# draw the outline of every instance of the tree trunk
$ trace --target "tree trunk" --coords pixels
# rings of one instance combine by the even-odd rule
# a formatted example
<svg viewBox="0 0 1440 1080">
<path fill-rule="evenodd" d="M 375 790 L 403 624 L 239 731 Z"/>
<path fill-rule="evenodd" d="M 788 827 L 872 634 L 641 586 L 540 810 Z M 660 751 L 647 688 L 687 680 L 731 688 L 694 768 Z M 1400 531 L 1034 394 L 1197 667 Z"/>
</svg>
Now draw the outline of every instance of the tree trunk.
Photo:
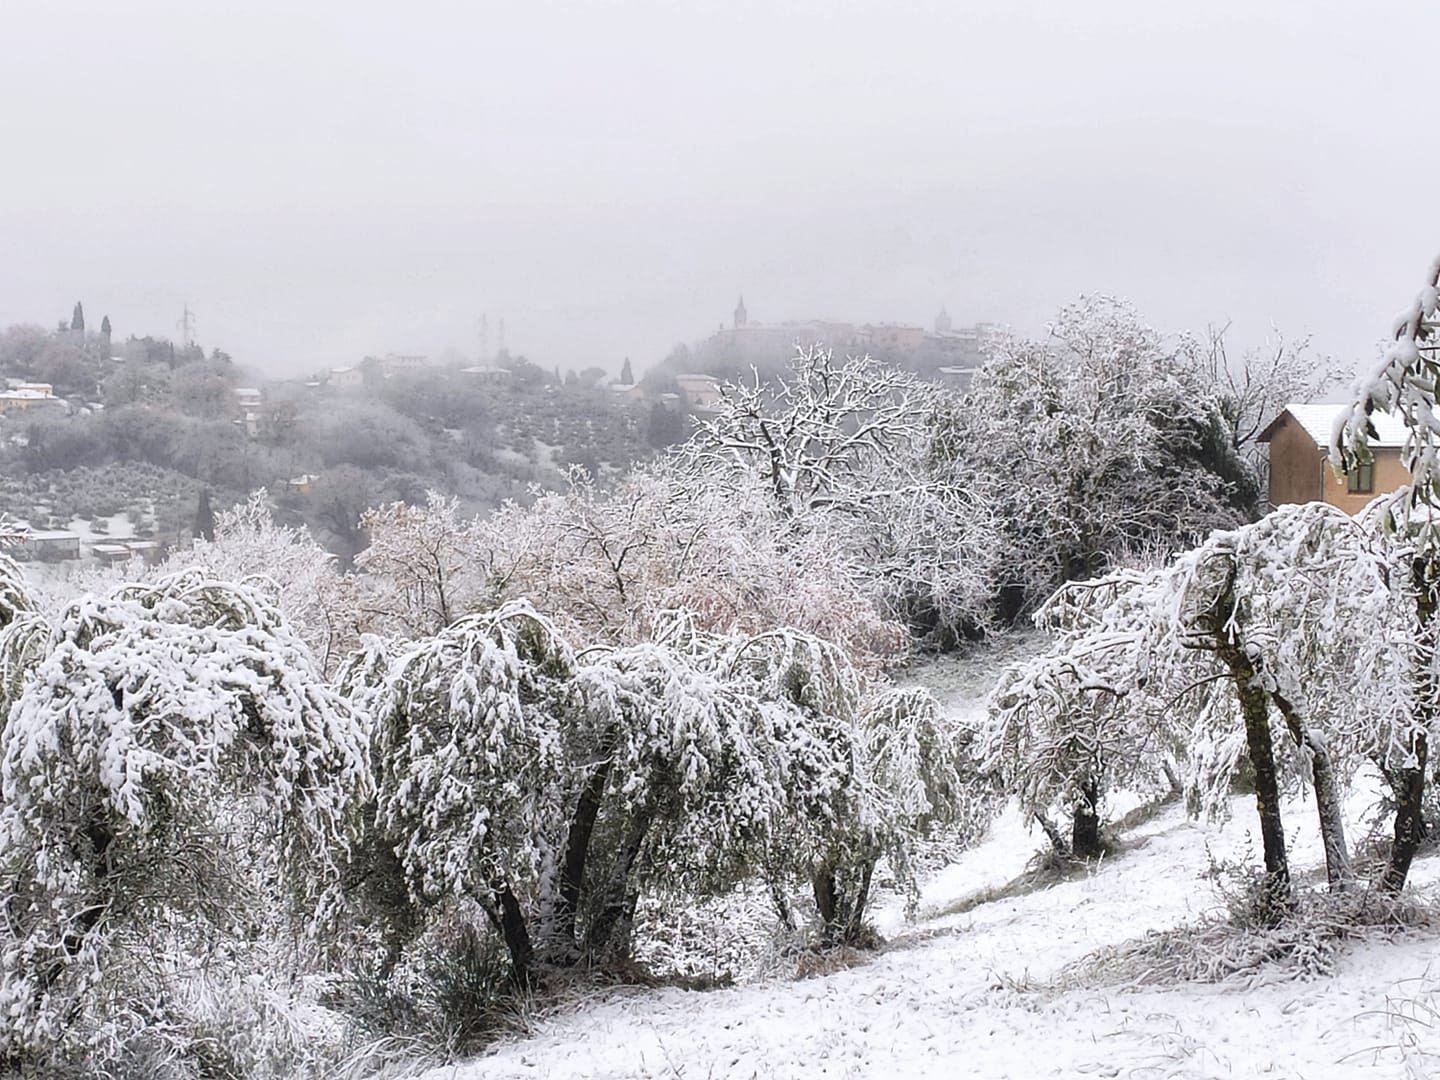
<svg viewBox="0 0 1440 1080">
<path fill-rule="evenodd" d="M 794 914 L 784 887 L 779 878 L 772 876 L 769 883 L 771 899 L 776 911 L 777 917 L 786 930 L 793 932 L 796 928 Z"/>
<path fill-rule="evenodd" d="M 1424 825 L 1421 804 L 1424 791 L 1425 775 L 1428 753 L 1427 737 L 1423 731 L 1416 731 L 1412 737 L 1412 753 L 1414 766 L 1399 770 L 1399 783 L 1395 784 L 1397 803 L 1392 849 L 1380 886 L 1387 894 L 1397 894 L 1403 889 L 1413 857 L 1424 832 Z"/>
<path fill-rule="evenodd" d="M 827 864 L 812 875 L 812 889 L 822 928 L 822 946 L 828 948 L 834 945 L 840 919 L 841 892 L 833 867 Z"/>
<path fill-rule="evenodd" d="M 528 928 L 519 902 L 508 883 L 497 883 L 494 887 L 494 896 L 498 911 L 498 925 L 509 954 L 512 966 L 512 982 L 518 988 L 529 988 L 532 984 L 533 949 Z M 492 920 L 497 918 L 492 912 Z"/>
<path fill-rule="evenodd" d="M 630 874 L 655 815 L 654 809 L 647 807 L 637 811 L 625 838 L 603 895 L 603 902 L 589 928 L 586 943 L 586 951 L 593 956 L 604 954 L 616 940 L 616 929 L 621 930 L 620 940 L 628 938 L 629 923 L 633 920 L 635 896 L 630 884 Z"/>
<path fill-rule="evenodd" d="M 1308 749 L 1319 822 L 1326 859 L 1327 881 L 1331 891 L 1341 891 L 1355 880 L 1344 832 L 1340 793 L 1328 747 L 1302 722 L 1297 710 L 1288 699 L 1277 691 L 1272 691 L 1271 696 L 1284 717 L 1296 746 Z"/>
<path fill-rule="evenodd" d="M 569 953 L 576 950 L 576 918 L 583 890 L 585 867 L 591 840 L 611 767 L 611 757 L 607 758 L 594 768 L 579 798 L 568 832 L 552 928 L 549 935 L 556 946 L 564 946 Z"/>
<path fill-rule="evenodd" d="M 1426 643 L 1419 647 L 1417 658 L 1416 713 L 1410 748 L 1411 763 L 1397 770 L 1391 779 L 1397 803 L 1392 850 L 1380 884 L 1385 893 L 1396 894 L 1403 889 L 1414 854 L 1426 831 L 1422 805 L 1428 756 L 1428 733 L 1434 721 L 1440 692 L 1431 673 L 1434 660 L 1431 625 L 1440 606 L 1440 564 L 1434 557 L 1418 556 L 1412 562 L 1411 584 L 1414 590 L 1416 609 L 1417 641 Z"/>
<path fill-rule="evenodd" d="M 1071 850 L 1076 858 L 1095 859 L 1104 854 L 1100 835 L 1099 800 L 1099 782 L 1089 778 L 1080 784 L 1080 798 L 1073 813 L 1072 823 Z"/>
<path fill-rule="evenodd" d="M 1254 667 L 1243 649 L 1221 628 L 1213 632 L 1216 654 L 1229 670 L 1239 698 L 1245 725 L 1248 753 L 1255 773 L 1256 803 L 1260 823 L 1266 873 L 1262 903 L 1267 919 L 1277 923 L 1293 906 L 1294 900 L 1291 884 L 1279 800 L 1278 781 L 1270 729 L 1268 694 L 1257 683 Z"/>
<path fill-rule="evenodd" d="M 1069 845 L 1059 827 L 1043 811 L 1035 811 L 1033 816 L 1049 839 L 1056 854 L 1067 859 L 1071 854 Z"/>
<path fill-rule="evenodd" d="M 879 855 L 866 859 L 860 884 L 857 890 L 853 906 L 846 921 L 844 940 L 847 944 L 855 944 L 860 938 L 863 928 L 865 914 L 875 866 Z"/>
</svg>

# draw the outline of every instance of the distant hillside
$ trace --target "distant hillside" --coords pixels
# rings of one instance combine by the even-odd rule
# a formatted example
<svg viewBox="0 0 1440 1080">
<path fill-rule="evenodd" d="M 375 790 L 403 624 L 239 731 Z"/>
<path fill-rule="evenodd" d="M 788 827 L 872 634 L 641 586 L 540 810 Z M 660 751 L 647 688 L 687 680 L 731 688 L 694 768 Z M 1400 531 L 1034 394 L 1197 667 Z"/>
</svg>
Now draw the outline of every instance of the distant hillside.
<svg viewBox="0 0 1440 1080">
<path fill-rule="evenodd" d="M 646 379 L 660 380 L 683 373 L 705 373 L 724 380 L 750 376 L 752 368 L 764 378 L 783 372 L 798 348 L 821 344 L 841 356 L 869 355 L 885 365 L 914 373 L 925 379 L 962 387 L 968 384 L 971 373 L 982 365 L 989 343 L 1003 332 L 997 325 L 984 323 L 955 328 L 943 309 L 930 330 L 918 325 L 887 323 L 857 324 L 831 319 L 775 323 L 752 322 L 743 301 L 736 307 L 733 322 L 692 346 L 678 346 L 663 362 L 652 369 Z"/>
<path fill-rule="evenodd" d="M 520 358 L 481 368 L 429 365 L 424 357 L 405 357 L 400 368 L 374 359 L 315 378 L 280 381 L 253 380 L 223 352 L 146 336 L 124 340 L 63 325 L 53 331 L 18 325 L 0 333 L 0 468 L 7 480 L 0 488 L 0 509 L 39 528 L 66 529 L 76 520 L 129 515 L 138 537 L 170 544 L 189 542 L 201 489 L 221 507 L 262 486 L 270 492 L 283 518 L 307 525 L 345 560 L 366 544 L 356 525 L 364 508 L 392 501 L 422 502 L 428 488 L 458 497 L 471 513 L 527 496 L 532 485 L 559 486 L 573 464 L 601 477 L 620 472 L 685 434 L 684 401 L 615 391 L 592 378 L 559 379 Z"/>
</svg>

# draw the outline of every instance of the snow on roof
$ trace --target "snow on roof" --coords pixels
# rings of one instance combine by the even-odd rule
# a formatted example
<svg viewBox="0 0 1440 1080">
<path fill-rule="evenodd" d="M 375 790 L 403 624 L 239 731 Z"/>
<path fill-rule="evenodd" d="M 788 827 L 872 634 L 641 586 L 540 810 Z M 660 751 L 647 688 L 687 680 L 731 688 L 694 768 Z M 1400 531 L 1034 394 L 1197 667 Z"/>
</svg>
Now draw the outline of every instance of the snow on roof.
<svg viewBox="0 0 1440 1080">
<path fill-rule="evenodd" d="M 1319 448 L 1328 450 L 1337 416 L 1349 407 L 1348 403 L 1288 403 L 1279 415 L 1261 432 L 1260 441 L 1268 442 L 1285 416 L 1289 415 L 1312 437 Z M 1377 412 L 1370 416 L 1378 437 L 1369 441 L 1369 445 L 1376 448 L 1399 448 L 1405 444 L 1407 430 L 1400 418 Z"/>
</svg>

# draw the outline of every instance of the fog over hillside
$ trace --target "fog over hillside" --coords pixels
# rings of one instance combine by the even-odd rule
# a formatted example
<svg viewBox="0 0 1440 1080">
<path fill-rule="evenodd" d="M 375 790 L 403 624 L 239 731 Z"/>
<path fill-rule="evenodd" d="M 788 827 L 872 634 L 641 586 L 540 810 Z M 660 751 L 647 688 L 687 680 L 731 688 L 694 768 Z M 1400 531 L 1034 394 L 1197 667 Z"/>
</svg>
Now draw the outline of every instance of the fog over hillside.
<svg viewBox="0 0 1440 1080">
<path fill-rule="evenodd" d="M 0 868 L 0 1080 L 461 1080 L 468 1077 L 906 1077 L 1440 1076 L 1440 308 L 1427 47 L 1440 27 L 1435 3 L 845 0 L 594 0 L 384 4 L 336 0 L 0 0 Z"/>
<path fill-rule="evenodd" d="M 664 2 L 358 5 L 335 0 L 190 5 L 164 0 L 8 0 L 3 9 L 0 134 L 13 166 L 0 183 L 0 325 L 67 313 L 77 295 L 114 318 L 117 334 L 165 332 L 190 303 L 200 339 L 274 374 L 305 372 L 391 351 L 476 354 L 480 315 L 506 320 L 509 347 L 545 367 L 647 366 L 726 321 L 741 292 L 758 322 L 831 318 L 928 324 L 943 303 L 958 322 L 997 321 L 1031 334 L 1080 291 L 1124 295 L 1161 327 L 1234 323 L 1238 345 L 1258 343 L 1273 325 L 1344 361 L 1372 359 L 1376 312 L 1410 287 L 1403 273 L 1428 251 L 1405 216 L 1424 199 L 1438 150 L 1412 134 L 1429 98 L 1428 74 L 1404 50 L 1440 30 L 1440 12 L 1419 1 L 1366 6 L 1229 0 L 1177 11 L 1134 0 L 1106 0 L 1077 7 L 1001 2 Z"/>
</svg>

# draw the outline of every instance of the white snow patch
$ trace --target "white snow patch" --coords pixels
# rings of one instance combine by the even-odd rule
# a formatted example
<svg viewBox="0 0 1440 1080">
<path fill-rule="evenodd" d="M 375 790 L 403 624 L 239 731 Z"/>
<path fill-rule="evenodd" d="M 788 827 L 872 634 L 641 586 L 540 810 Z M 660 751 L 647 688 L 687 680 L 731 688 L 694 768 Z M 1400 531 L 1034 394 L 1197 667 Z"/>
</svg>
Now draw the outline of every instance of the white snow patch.
<svg viewBox="0 0 1440 1080">
<path fill-rule="evenodd" d="M 1194 985 L 1133 991 L 1106 988 L 1059 992 L 1030 989 L 1095 950 L 1198 919 L 1222 906 L 1208 873 L 1213 860 L 1261 864 L 1253 798 L 1235 797 L 1230 820 L 1218 825 L 1192 821 L 1175 805 L 1126 833 L 1126 850 L 1082 876 L 1026 895 L 984 902 L 961 914 L 940 914 L 966 898 L 1014 879 L 1046 840 L 1012 809 L 995 821 L 986 840 L 925 884 L 919 921 L 906 924 L 898 899 L 876 914 L 891 947 L 860 966 L 803 981 L 769 981 L 718 991 L 622 989 L 600 993 L 536 1021 L 531 1036 L 504 1041 L 476 1060 L 425 1072 L 420 1079 L 682 1077 L 689 1078 L 1134 1077 L 1342 1077 L 1421 1076 L 1440 1063 L 1440 1018 L 1423 1010 L 1440 1006 L 1440 939 L 1357 945 L 1344 951 L 1334 975 L 1307 981 L 1274 981 L 1266 985 Z M 1313 801 L 1304 797 L 1285 805 L 1285 821 L 1295 872 L 1324 872 Z M 1440 858 L 1416 860 L 1411 885 L 1430 893 L 1440 878 Z M 1353 843 L 1362 835 L 1359 819 L 1375 797 L 1363 790 L 1347 803 L 1347 828 Z M 975 707 L 955 694 L 949 707 Z"/>
</svg>

